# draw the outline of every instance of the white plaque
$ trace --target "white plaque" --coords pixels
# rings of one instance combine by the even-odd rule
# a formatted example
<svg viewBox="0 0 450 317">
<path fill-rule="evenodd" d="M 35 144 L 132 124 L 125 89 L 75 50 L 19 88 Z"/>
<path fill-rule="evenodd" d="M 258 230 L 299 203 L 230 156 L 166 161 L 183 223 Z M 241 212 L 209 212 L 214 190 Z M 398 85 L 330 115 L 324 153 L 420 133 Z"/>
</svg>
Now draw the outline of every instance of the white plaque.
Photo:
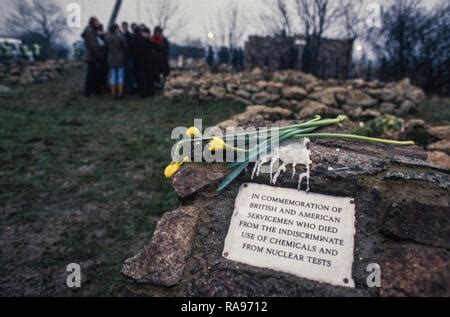
<svg viewBox="0 0 450 317">
<path fill-rule="evenodd" d="M 257 267 L 271 269 L 288 273 L 304 278 L 340 286 L 353 287 L 352 270 L 355 227 L 355 210 L 352 198 L 330 196 L 289 189 L 249 183 L 241 186 L 235 203 L 235 207 L 225 242 L 223 256 L 227 259 L 251 265 Z"/>
</svg>

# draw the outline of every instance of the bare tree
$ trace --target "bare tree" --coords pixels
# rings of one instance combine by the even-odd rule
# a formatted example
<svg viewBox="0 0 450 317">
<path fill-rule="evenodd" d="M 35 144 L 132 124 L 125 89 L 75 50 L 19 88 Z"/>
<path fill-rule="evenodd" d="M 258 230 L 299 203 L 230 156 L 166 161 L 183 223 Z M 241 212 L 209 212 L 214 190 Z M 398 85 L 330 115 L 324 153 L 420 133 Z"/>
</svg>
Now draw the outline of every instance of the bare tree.
<svg viewBox="0 0 450 317">
<path fill-rule="evenodd" d="M 228 36 L 228 44 L 231 49 L 236 48 L 239 46 L 244 35 L 246 29 L 243 20 L 243 16 L 240 10 L 239 2 L 235 1 L 235 2 L 230 3 L 229 7 L 226 8 L 226 20 Z"/>
<path fill-rule="evenodd" d="M 170 0 L 153 0 L 148 2 L 149 7 L 147 11 L 150 23 L 153 27 L 160 26 L 165 32 L 167 36 L 171 36 L 184 27 L 187 23 L 187 19 L 180 14 L 180 7 L 178 1 Z"/>
<path fill-rule="evenodd" d="M 363 0 L 339 0 L 339 7 L 340 13 L 342 20 L 342 24 L 344 33 L 347 38 L 355 38 L 359 36 L 362 32 L 362 28 L 364 23 L 364 16 L 362 13 L 362 9 L 364 8 L 363 4 Z"/>
<path fill-rule="evenodd" d="M 384 13 L 382 17 L 383 28 L 371 28 L 369 37 L 373 47 L 381 59 L 387 62 L 392 62 L 394 69 L 390 68 L 400 76 L 404 76 L 407 70 L 412 64 L 412 53 L 416 42 L 420 24 L 424 22 L 424 16 L 421 12 L 425 10 L 421 5 L 420 0 L 399 0 L 394 2 Z"/>
<path fill-rule="evenodd" d="M 212 33 L 213 37 L 210 41 L 212 40 L 215 46 L 231 47 L 231 49 L 239 47 L 241 43 L 246 30 L 245 23 L 245 16 L 240 9 L 239 1 L 233 1 L 222 10 L 217 10 L 215 16 L 210 19 L 207 26 L 205 28 L 206 34 Z"/>
<path fill-rule="evenodd" d="M 287 0 L 265 0 L 265 11 L 259 15 L 257 20 L 259 25 L 263 26 L 266 32 L 272 35 L 279 35 L 292 36 L 295 32 L 293 24 L 294 24 L 293 19 L 290 12 L 289 3 L 291 3 Z"/>
<path fill-rule="evenodd" d="M 328 0 L 295 0 L 297 14 L 303 28 L 303 34 L 305 38 L 306 44 L 303 52 L 302 63 L 304 71 L 313 73 L 317 68 L 317 64 L 324 34 L 333 25 L 342 18 L 342 9 L 337 2 Z"/>
<path fill-rule="evenodd" d="M 368 38 L 381 63 L 380 75 L 384 80 L 398 79 L 408 76 L 417 84 L 422 86 L 426 89 L 448 93 L 450 76 L 450 35 L 448 31 L 450 27 L 450 6 L 448 2 L 430 9 L 426 8 L 420 0 L 396 0 L 384 12 L 382 16 L 382 28 L 374 28 L 369 31 Z"/>
<path fill-rule="evenodd" d="M 226 21 L 222 11 L 218 9 L 214 15 L 208 17 L 208 20 L 206 24 L 204 24 L 204 33 L 208 36 L 207 40 L 208 44 L 216 47 L 227 46 L 227 38 L 228 40 L 227 33 L 228 35 Z"/>
<path fill-rule="evenodd" d="M 63 9 L 59 6 L 55 0 L 44 1 L 34 0 L 23 0 L 21 1 L 10 1 L 10 13 L 6 19 L 5 28 L 11 35 L 19 37 L 33 37 L 39 39 L 47 52 L 61 39 L 62 35 L 67 29 L 65 23 Z"/>
</svg>

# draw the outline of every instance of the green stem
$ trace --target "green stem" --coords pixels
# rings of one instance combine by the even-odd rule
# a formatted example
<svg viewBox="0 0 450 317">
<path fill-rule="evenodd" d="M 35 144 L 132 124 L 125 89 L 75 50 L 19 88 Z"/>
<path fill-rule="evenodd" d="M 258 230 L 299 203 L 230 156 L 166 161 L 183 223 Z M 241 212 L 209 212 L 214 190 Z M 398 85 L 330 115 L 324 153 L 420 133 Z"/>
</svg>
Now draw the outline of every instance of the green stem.
<svg viewBox="0 0 450 317">
<path fill-rule="evenodd" d="M 390 140 L 378 138 L 374 138 L 363 136 L 348 134 L 344 134 L 322 133 L 314 133 L 312 134 L 298 134 L 293 137 L 296 138 L 330 138 L 347 139 L 363 141 L 370 142 L 386 144 L 393 145 L 413 145 L 416 144 L 412 141 L 400 141 Z"/>
<path fill-rule="evenodd" d="M 316 116 L 316 118 L 306 122 L 299 124 L 278 128 L 279 127 L 267 129 L 267 132 L 271 132 L 276 130 L 283 131 L 291 129 L 300 128 L 304 126 L 306 127 L 323 126 L 339 123 L 343 121 L 343 115 L 335 119 L 331 119 L 321 120 L 321 116 Z M 261 133 L 261 130 L 256 130 L 258 131 L 237 134 L 233 135 L 227 135 L 223 136 L 223 139 L 226 140 L 229 138 L 235 138 L 244 136 L 245 137 Z M 214 137 L 210 136 L 212 137 L 196 138 L 185 140 L 181 140 L 178 144 L 180 145 L 187 142 L 205 141 L 209 141 Z"/>
</svg>

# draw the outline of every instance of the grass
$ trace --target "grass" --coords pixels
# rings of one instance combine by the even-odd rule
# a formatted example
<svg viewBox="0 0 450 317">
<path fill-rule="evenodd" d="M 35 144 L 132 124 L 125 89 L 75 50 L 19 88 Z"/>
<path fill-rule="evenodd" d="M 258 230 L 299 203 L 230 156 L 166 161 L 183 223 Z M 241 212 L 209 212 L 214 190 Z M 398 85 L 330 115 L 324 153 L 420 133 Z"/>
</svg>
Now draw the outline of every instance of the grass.
<svg viewBox="0 0 450 317">
<path fill-rule="evenodd" d="M 120 268 L 126 258 L 135 254 L 150 239 L 157 220 L 165 212 L 175 209 L 178 205 L 176 196 L 163 176 L 163 170 L 170 161 L 170 151 L 174 141 L 170 139 L 172 128 L 179 126 L 192 126 L 194 118 L 201 118 L 205 128 L 244 110 L 244 104 L 229 102 L 199 102 L 184 98 L 171 101 L 161 97 L 149 99 L 131 98 L 116 102 L 108 96 L 86 98 L 81 96 L 82 70 L 77 70 L 52 83 L 38 84 L 25 88 L 17 97 L 0 100 L 0 245 L 1 250 L 0 267 L 3 275 L 0 279 L 0 295 L 39 295 L 116 296 L 131 282 L 121 275 Z M 82 288 L 76 291 L 65 288 L 66 266 L 73 262 L 81 264 L 83 280 Z"/>
<path fill-rule="evenodd" d="M 428 123 L 435 125 L 443 125 L 450 124 L 450 98 L 431 98 L 433 99 L 428 99 L 422 102 L 419 106 L 419 110 L 422 118 Z"/>
</svg>

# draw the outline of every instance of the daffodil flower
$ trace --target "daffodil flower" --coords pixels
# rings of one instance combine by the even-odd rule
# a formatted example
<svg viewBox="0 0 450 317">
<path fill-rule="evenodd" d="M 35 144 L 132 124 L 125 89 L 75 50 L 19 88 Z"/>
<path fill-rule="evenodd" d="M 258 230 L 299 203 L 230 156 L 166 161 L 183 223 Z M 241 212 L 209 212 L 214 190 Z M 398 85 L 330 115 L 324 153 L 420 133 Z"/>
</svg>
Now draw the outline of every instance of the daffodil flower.
<svg viewBox="0 0 450 317">
<path fill-rule="evenodd" d="M 178 172 L 181 167 L 182 164 L 189 161 L 189 159 L 186 155 L 186 157 L 184 157 L 182 161 L 178 162 L 173 162 L 167 166 L 164 172 L 164 174 L 166 178 L 170 178 L 175 174 Z"/>
<path fill-rule="evenodd" d="M 186 135 L 191 138 L 200 137 L 201 135 L 201 134 L 198 128 L 194 127 L 190 127 L 188 130 L 187 128 Z"/>
<path fill-rule="evenodd" d="M 211 141 L 210 141 L 208 150 L 212 152 L 212 151 L 216 151 L 223 150 L 227 147 L 227 145 L 221 138 L 217 137 L 212 137 Z"/>
<path fill-rule="evenodd" d="M 240 152 L 248 152 L 247 150 L 231 146 L 227 145 L 224 140 L 218 137 L 212 137 L 210 142 L 208 150 L 212 152 L 214 151 L 224 150 L 225 148 L 229 148 L 235 151 Z"/>
</svg>

